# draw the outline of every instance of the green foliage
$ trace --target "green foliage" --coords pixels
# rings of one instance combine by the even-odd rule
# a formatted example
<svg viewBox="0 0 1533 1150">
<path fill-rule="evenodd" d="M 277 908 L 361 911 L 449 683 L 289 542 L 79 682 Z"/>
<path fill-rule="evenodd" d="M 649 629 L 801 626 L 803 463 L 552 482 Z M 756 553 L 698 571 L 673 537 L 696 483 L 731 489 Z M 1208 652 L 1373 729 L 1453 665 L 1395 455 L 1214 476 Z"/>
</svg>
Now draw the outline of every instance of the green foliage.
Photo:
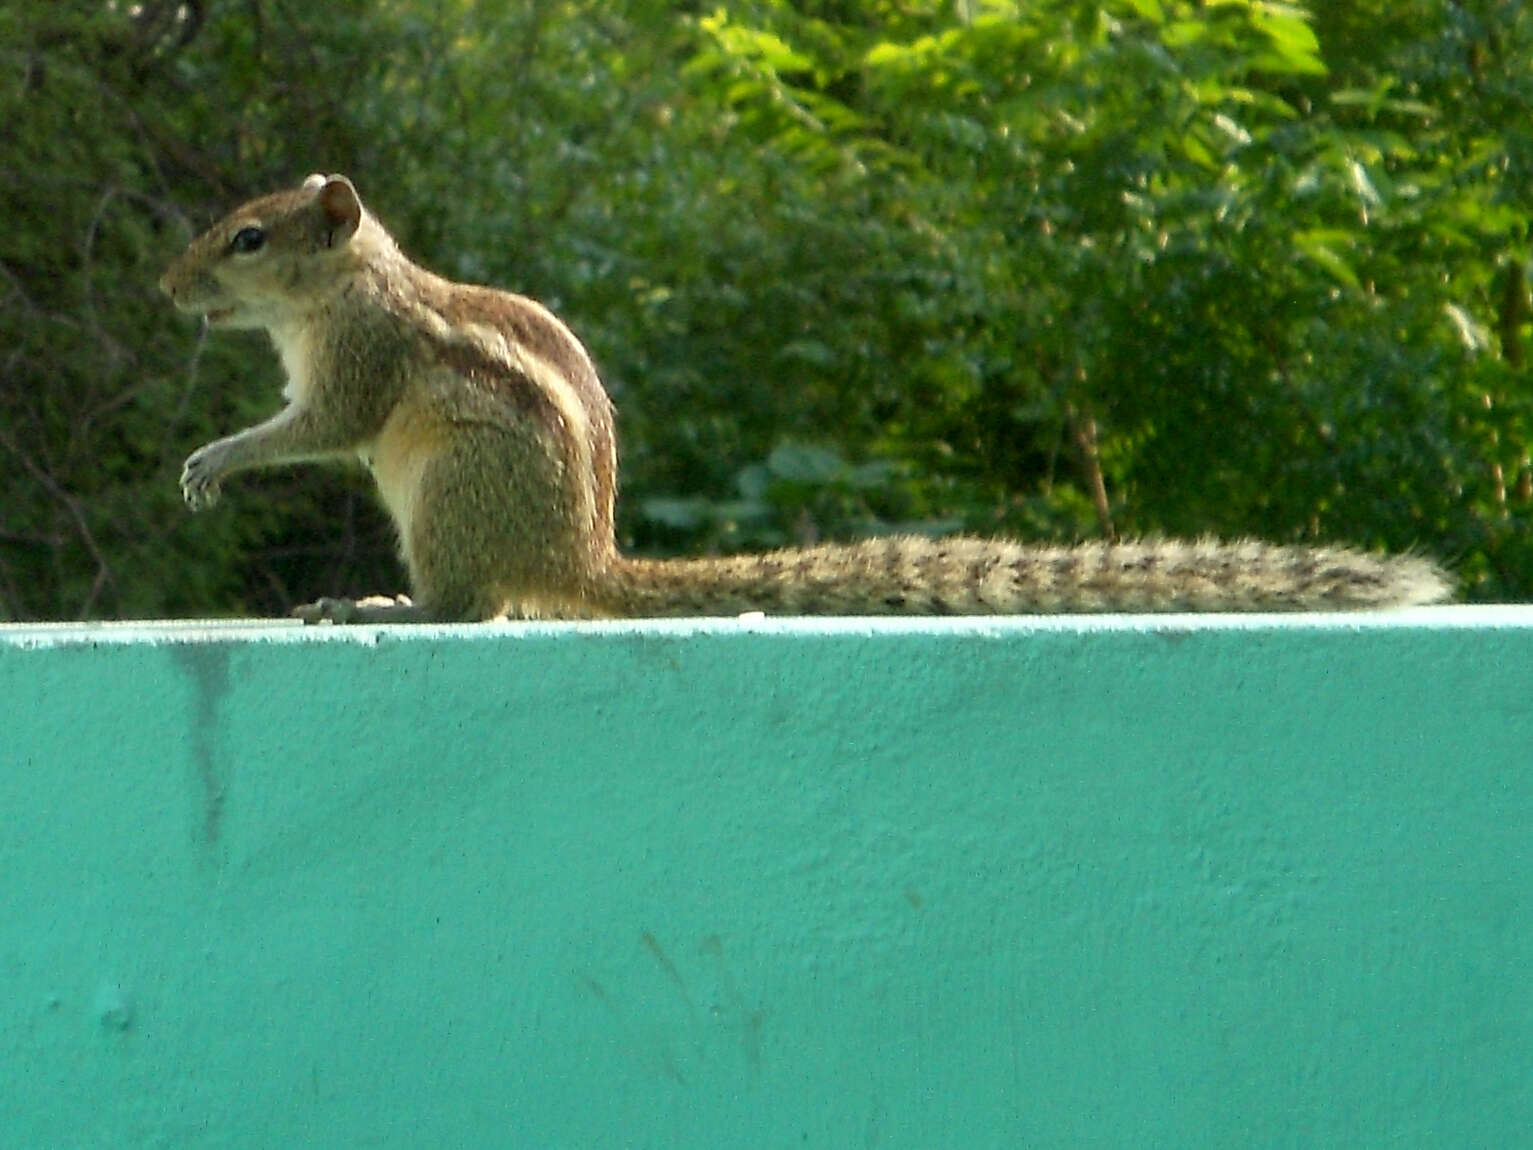
<svg viewBox="0 0 1533 1150">
<path fill-rule="evenodd" d="M 1096 529 L 1339 537 L 1389 547 L 1423 546 L 1457 560 L 1473 594 L 1520 594 L 1529 481 L 1518 383 L 1527 331 L 1526 228 L 1529 81 L 1520 67 L 1533 27 L 1518 5 L 1493 5 L 1475 21 L 1454 5 L 1346 6 L 1349 23 L 1316 21 L 1294 5 L 1235 0 L 1214 4 L 993 4 L 905 8 L 893 19 L 826 22 L 812 5 L 757 4 L 749 14 L 724 9 L 698 22 L 710 41 L 693 69 L 735 112 L 732 130 L 812 175 L 805 197 L 840 193 L 848 170 L 879 186 L 874 211 L 931 242 L 899 253 L 900 268 L 926 286 L 916 298 L 866 296 L 869 309 L 888 307 L 900 388 L 869 447 L 944 489 L 929 496 L 975 526 L 1074 531 Z"/>
<path fill-rule="evenodd" d="M 322 170 L 347 172 L 411 254 L 447 275 L 527 291 L 562 313 L 596 352 L 622 414 L 625 543 L 647 552 L 749 547 L 890 530 L 973 530 L 1065 539 L 1110 531 L 1328 538 L 1435 553 L 1455 564 L 1471 597 L 1524 597 L 1530 582 L 1528 203 L 1533 202 L 1533 19 L 1511 0 L 1301 6 L 1258 0 L 745 2 L 710 8 L 555 0 L 286 4 L 257 0 L 111 5 L 73 1 L 0 8 L 6 228 L 0 250 L 0 618 L 278 612 L 315 594 L 399 589 L 389 529 L 360 476 L 311 469 L 240 478 L 216 510 L 193 517 L 181 509 L 175 477 L 191 448 L 275 409 L 280 371 L 259 338 L 200 334 L 153 291 L 159 272 L 189 236 L 234 201 Z"/>
</svg>

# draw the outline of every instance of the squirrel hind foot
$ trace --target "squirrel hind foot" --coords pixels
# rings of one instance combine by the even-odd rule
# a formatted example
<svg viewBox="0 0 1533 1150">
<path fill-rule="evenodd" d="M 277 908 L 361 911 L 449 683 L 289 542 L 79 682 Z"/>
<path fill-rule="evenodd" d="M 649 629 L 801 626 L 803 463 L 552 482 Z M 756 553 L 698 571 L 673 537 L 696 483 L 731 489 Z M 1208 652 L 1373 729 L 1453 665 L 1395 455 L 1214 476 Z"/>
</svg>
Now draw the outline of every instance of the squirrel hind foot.
<svg viewBox="0 0 1533 1150">
<path fill-rule="evenodd" d="M 307 625 L 315 625 L 328 622 L 337 625 L 385 623 L 412 623 L 429 621 L 426 613 L 403 594 L 394 596 L 378 595 L 356 600 L 345 598 L 323 597 L 313 602 L 293 608 L 292 616 L 301 620 Z"/>
</svg>

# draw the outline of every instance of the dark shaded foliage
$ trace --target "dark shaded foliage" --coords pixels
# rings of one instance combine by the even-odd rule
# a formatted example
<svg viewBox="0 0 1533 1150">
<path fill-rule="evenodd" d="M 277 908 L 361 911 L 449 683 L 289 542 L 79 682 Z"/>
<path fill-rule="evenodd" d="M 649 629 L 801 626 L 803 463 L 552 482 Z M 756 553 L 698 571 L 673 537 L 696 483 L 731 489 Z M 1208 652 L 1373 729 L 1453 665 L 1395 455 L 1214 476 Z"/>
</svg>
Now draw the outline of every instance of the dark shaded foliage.
<svg viewBox="0 0 1533 1150">
<path fill-rule="evenodd" d="M 346 172 L 415 258 L 449 275 L 524 290 L 560 310 L 595 351 L 622 412 L 625 544 L 651 553 L 749 547 L 894 529 L 991 531 L 1050 538 L 1149 532 L 1333 539 L 1436 553 L 1456 565 L 1470 597 L 1523 598 L 1529 589 L 1528 214 L 1533 178 L 1533 19 L 1516 3 L 1370 2 L 1305 10 L 1261 1 L 739 3 L 720 7 L 568 2 L 290 4 L 279 0 L 113 5 L 76 1 L 0 7 L 0 208 L 0 618 L 279 613 L 304 597 L 400 588 L 389 529 L 360 475 L 315 468 L 242 477 L 212 513 L 183 510 L 175 479 L 189 450 L 276 407 L 280 370 L 261 338 L 202 334 L 157 297 L 157 274 L 190 235 L 231 203 L 321 170 Z"/>
</svg>

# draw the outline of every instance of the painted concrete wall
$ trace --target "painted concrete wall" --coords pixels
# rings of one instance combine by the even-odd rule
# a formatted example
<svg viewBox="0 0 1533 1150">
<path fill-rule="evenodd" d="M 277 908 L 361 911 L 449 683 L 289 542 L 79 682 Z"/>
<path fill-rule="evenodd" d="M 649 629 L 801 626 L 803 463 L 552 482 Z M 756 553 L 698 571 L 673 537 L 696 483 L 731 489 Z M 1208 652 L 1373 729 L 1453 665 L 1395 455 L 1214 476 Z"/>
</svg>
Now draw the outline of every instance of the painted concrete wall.
<svg viewBox="0 0 1533 1150">
<path fill-rule="evenodd" d="M 0 628 L 0 1142 L 8 1147 L 946 1147 L 1527 1145 L 1533 1109 L 1533 613 L 1449 609 L 1360 618 L 658 624 L 414 630 L 160 627 Z"/>
</svg>

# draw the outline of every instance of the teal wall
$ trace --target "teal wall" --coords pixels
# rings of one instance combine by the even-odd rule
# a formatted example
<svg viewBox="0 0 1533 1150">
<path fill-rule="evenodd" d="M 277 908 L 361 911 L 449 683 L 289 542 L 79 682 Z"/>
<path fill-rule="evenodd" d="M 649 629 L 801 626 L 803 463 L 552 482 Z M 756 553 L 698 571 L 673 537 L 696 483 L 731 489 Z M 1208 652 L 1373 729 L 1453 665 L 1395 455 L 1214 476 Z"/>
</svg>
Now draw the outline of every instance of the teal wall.
<svg viewBox="0 0 1533 1150">
<path fill-rule="evenodd" d="M 640 624 L 348 630 L 251 627 L 0 628 L 0 1145 L 8 1147 L 668 1147 L 1527 1146 L 1533 1104 L 1533 612 L 1458 608 L 1359 618 Z"/>
</svg>

